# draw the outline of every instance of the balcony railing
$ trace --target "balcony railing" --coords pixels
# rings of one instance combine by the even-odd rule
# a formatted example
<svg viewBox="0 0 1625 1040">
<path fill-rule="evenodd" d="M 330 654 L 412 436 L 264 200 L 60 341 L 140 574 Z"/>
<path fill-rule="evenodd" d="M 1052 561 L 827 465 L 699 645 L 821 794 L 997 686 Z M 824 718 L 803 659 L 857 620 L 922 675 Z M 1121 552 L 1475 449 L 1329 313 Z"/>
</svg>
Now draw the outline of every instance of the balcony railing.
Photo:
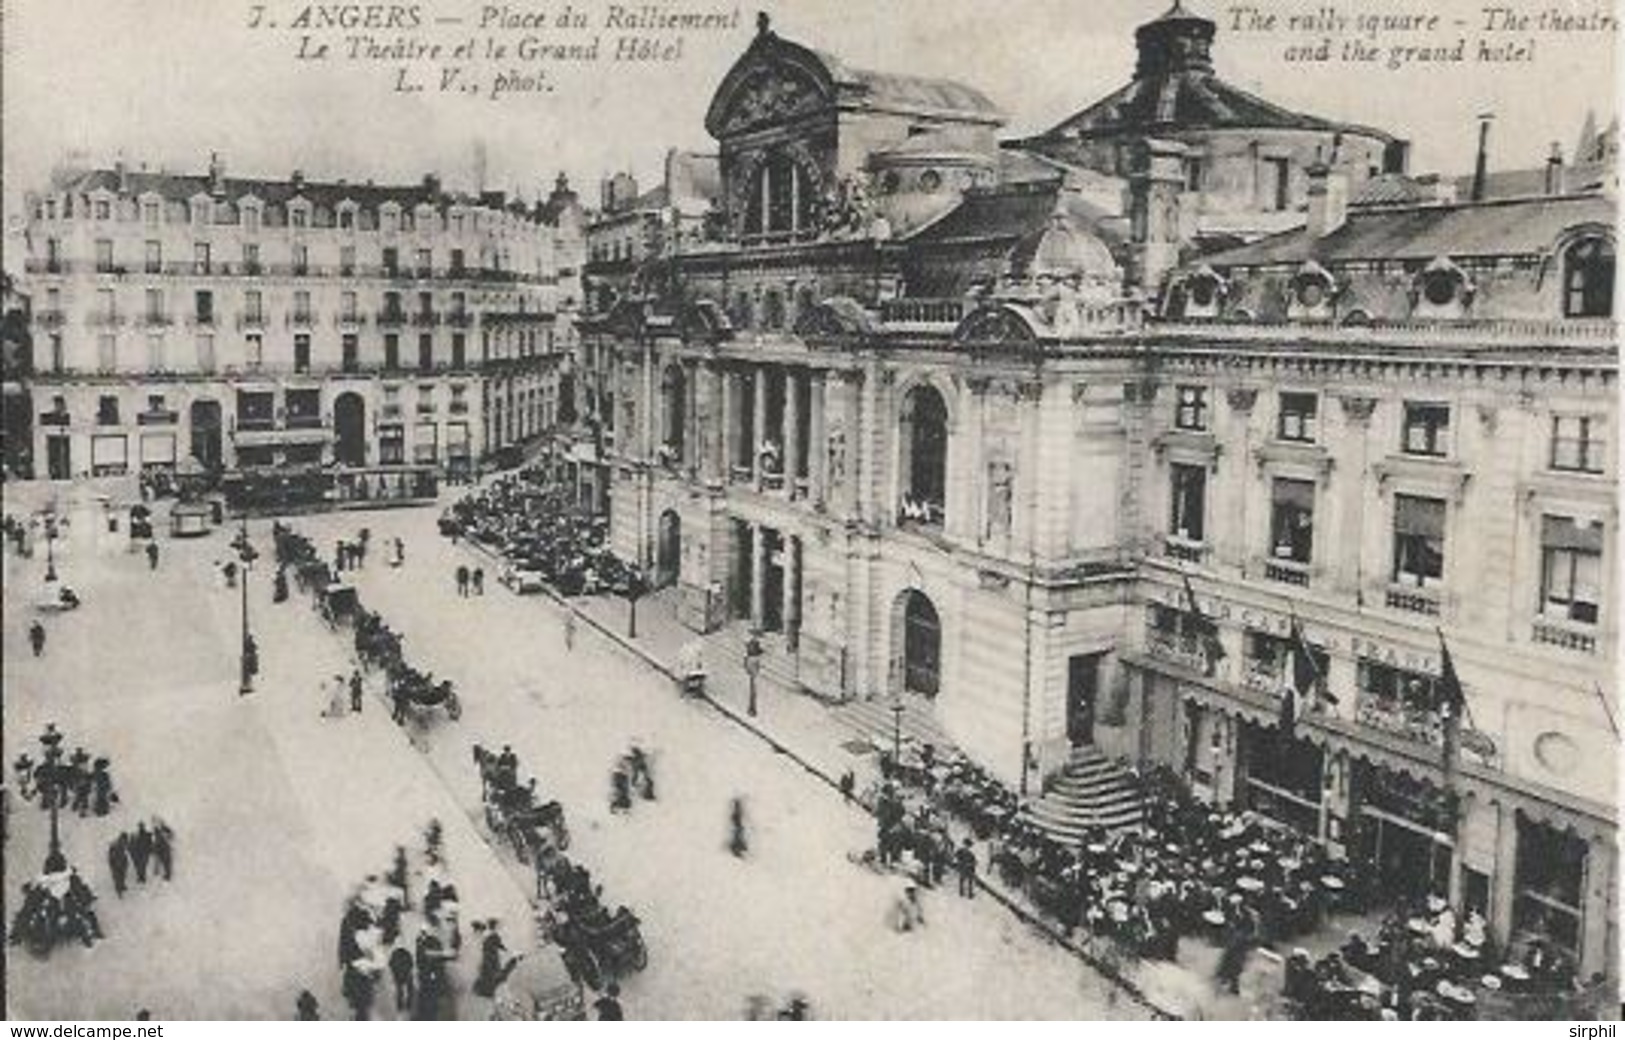
<svg viewBox="0 0 1625 1040">
<path fill-rule="evenodd" d="M 1591 654 L 1595 653 L 1598 638 L 1594 632 L 1572 624 L 1546 619 L 1536 619 L 1532 627 L 1531 638 L 1533 642 L 1582 653 Z"/>
<path fill-rule="evenodd" d="M 411 320 L 411 324 L 415 327 L 432 327 L 437 326 L 440 322 L 440 315 L 435 312 L 420 312 L 412 313 Z"/>
<path fill-rule="evenodd" d="M 148 327 L 168 327 L 175 323 L 173 316 L 169 314 L 150 312 L 143 315 L 142 320 L 142 324 Z"/>
<path fill-rule="evenodd" d="M 276 429 L 276 421 L 274 416 L 240 416 L 236 419 L 234 429 L 246 432 L 257 432 L 272 431 Z"/>
<path fill-rule="evenodd" d="M 216 324 L 216 316 L 212 313 L 192 315 L 189 319 L 189 324 L 194 327 L 213 328 Z"/>
<path fill-rule="evenodd" d="M 1197 637 L 1153 629 L 1147 635 L 1147 649 L 1152 656 L 1165 660 L 1199 674 L 1206 674 L 1208 663 Z"/>
<path fill-rule="evenodd" d="M 453 415 L 466 415 L 469 411 L 469 406 L 466 401 L 453 399 L 448 405 L 448 412 Z"/>
<path fill-rule="evenodd" d="M 265 327 L 265 317 L 263 313 L 245 313 L 238 316 L 236 324 L 238 329 L 261 328 Z"/>
<path fill-rule="evenodd" d="M 381 326 L 397 327 L 406 323 L 406 316 L 405 311 L 385 310 L 377 313 L 377 324 Z"/>
<path fill-rule="evenodd" d="M 66 324 L 66 314 L 61 310 L 43 310 L 36 313 L 36 321 L 42 328 L 59 328 Z"/>
<path fill-rule="evenodd" d="M 1440 614 L 1440 598 L 1438 592 L 1411 586 L 1395 585 L 1389 587 L 1386 593 L 1386 606 L 1395 609 L 1435 617 Z"/>
<path fill-rule="evenodd" d="M 290 430 L 309 429 L 319 429 L 325 426 L 323 418 L 320 414 L 290 414 L 285 417 L 285 427 Z"/>
<path fill-rule="evenodd" d="M 66 427 L 71 424 L 71 417 L 68 412 L 41 412 L 37 418 L 40 426 Z"/>
<path fill-rule="evenodd" d="M 179 420 L 179 413 L 171 408 L 163 410 L 149 410 L 137 414 L 137 424 L 142 426 L 159 425 L 175 425 Z"/>
<path fill-rule="evenodd" d="M 122 326 L 126 321 L 125 316 L 114 312 L 98 312 L 90 315 L 87 320 L 92 327 L 111 327 Z"/>
<path fill-rule="evenodd" d="M 1285 559 L 1267 559 L 1264 564 L 1264 574 L 1266 579 L 1302 587 L 1308 587 L 1310 583 L 1310 572 L 1308 564 Z"/>
<path fill-rule="evenodd" d="M 1279 662 L 1254 658 L 1247 658 L 1244 663 L 1242 673 L 1242 685 L 1249 689 L 1272 695 L 1279 695 L 1285 684 L 1283 665 Z"/>
<path fill-rule="evenodd" d="M 1556 346 L 1594 347 L 1612 352 L 1620 327 L 1611 319 L 1555 318 L 1446 321 L 1412 320 L 1377 322 L 1358 326 L 1303 322 L 1268 324 L 1188 321 L 1158 322 L 1148 327 L 1159 336 L 1194 338 L 1206 343 L 1230 341 L 1290 341 L 1309 351 L 1319 347 L 1343 351 L 1368 343 L 1400 347 L 1412 346 L 1422 348 L 1450 345 L 1468 347 L 1477 352 L 1513 351 Z"/>
<path fill-rule="evenodd" d="M 448 325 L 459 328 L 465 328 L 469 326 L 473 323 L 473 315 L 466 312 L 458 312 L 454 311 L 445 315 L 445 320 Z"/>
<path fill-rule="evenodd" d="M 287 318 L 287 326 L 294 328 L 309 328 L 313 326 L 316 320 L 315 312 L 304 311 L 291 313 Z"/>
<path fill-rule="evenodd" d="M 1439 715 L 1431 710 L 1407 704 L 1399 698 L 1387 698 L 1362 690 L 1356 696 L 1356 717 L 1360 724 L 1399 736 L 1415 742 L 1435 746 L 1443 746 L 1443 724 Z"/>
<path fill-rule="evenodd" d="M 934 299 L 916 298 L 884 301 L 881 305 L 881 321 L 889 327 L 906 329 L 910 327 L 925 329 L 950 330 L 964 319 L 966 307 L 965 301 L 960 299 Z"/>
</svg>

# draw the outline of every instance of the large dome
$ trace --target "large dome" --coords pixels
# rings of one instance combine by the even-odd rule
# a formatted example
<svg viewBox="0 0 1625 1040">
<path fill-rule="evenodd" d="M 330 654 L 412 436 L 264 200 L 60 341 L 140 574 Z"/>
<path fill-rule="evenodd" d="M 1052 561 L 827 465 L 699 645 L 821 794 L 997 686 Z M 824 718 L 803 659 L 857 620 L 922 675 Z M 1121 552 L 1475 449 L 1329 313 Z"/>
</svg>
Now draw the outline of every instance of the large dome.
<svg viewBox="0 0 1625 1040">
<path fill-rule="evenodd" d="M 1037 279 L 1104 281 L 1117 282 L 1121 279 L 1121 270 L 1106 242 L 1065 213 L 1059 211 L 1053 214 L 1045 226 L 1027 238 L 1017 250 L 1013 265 L 1021 277 Z"/>
</svg>

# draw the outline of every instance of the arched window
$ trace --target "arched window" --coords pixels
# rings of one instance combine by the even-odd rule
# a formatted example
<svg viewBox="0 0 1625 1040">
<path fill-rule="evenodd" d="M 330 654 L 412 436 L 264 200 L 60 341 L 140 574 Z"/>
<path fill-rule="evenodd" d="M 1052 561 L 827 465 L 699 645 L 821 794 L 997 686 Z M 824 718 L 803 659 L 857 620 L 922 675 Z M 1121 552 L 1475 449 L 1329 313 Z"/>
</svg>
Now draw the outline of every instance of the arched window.
<svg viewBox="0 0 1625 1040">
<path fill-rule="evenodd" d="M 934 606 L 926 596 L 917 590 L 909 590 L 903 594 L 902 611 L 902 687 L 904 691 L 933 697 L 940 691 L 941 651 L 941 632 L 940 619 Z"/>
<path fill-rule="evenodd" d="M 778 236 L 798 234 L 812 229 L 813 219 L 814 189 L 805 173 L 793 159 L 781 153 L 773 153 L 757 169 L 747 204 L 746 233 Z"/>
<path fill-rule="evenodd" d="M 1563 269 L 1564 287 L 1564 317 L 1611 317 L 1615 266 L 1614 249 L 1612 243 L 1600 237 L 1591 237 L 1575 243 L 1565 253 Z"/>
<path fill-rule="evenodd" d="M 941 394 L 932 386 L 922 385 L 911 389 L 904 401 L 901 420 L 901 471 L 904 489 L 900 505 L 901 521 L 939 526 L 944 522 L 946 482 L 946 461 L 948 440 L 947 409 Z"/>
</svg>

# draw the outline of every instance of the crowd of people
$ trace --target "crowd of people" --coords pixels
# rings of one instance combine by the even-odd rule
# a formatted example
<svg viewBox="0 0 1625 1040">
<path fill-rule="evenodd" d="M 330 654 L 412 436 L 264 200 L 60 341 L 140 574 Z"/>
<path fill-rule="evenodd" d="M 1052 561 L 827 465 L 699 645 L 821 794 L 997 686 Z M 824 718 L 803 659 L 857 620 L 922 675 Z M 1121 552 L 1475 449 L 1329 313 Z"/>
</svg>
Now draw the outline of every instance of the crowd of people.
<svg viewBox="0 0 1625 1040">
<path fill-rule="evenodd" d="M 174 831 L 161 819 L 154 816 L 150 830 L 145 821 L 139 822 L 134 832 L 121 831 L 108 847 L 108 862 L 116 893 L 121 899 L 127 890 L 129 874 L 133 871 L 136 883 L 146 884 L 150 864 L 153 869 L 153 876 L 172 881 L 174 858 Z"/>
<path fill-rule="evenodd" d="M 39 808 L 74 812 L 81 817 L 107 815 L 120 800 L 111 775 L 111 760 L 105 756 L 93 756 L 80 746 L 62 760 L 37 762 L 24 750 L 12 763 L 17 794 L 26 802 L 33 802 L 37 796 Z M 54 725 L 47 725 L 47 733 L 56 733 Z"/>
<path fill-rule="evenodd" d="M 492 481 L 479 491 L 456 502 L 440 517 L 440 531 L 452 539 L 466 537 L 496 552 L 518 568 L 539 573 L 548 584 L 564 595 L 624 594 L 633 580 L 632 569 L 609 550 L 607 518 L 588 515 L 577 508 L 568 489 L 555 484 L 543 467 L 530 467 Z"/>
<path fill-rule="evenodd" d="M 96 900 L 94 892 L 73 867 L 65 866 L 62 870 L 49 871 L 23 884 L 20 905 L 12 921 L 9 934 L 9 944 L 24 947 L 37 956 L 47 956 L 58 942 L 78 940 L 88 949 L 105 936 L 94 908 Z"/>
</svg>

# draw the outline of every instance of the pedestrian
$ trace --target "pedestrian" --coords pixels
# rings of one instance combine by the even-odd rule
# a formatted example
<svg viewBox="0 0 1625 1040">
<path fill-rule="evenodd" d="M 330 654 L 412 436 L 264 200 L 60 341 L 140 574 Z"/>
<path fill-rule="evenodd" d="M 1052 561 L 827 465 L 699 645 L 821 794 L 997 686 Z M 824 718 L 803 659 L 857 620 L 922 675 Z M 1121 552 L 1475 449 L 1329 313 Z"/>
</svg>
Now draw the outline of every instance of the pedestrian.
<svg viewBox="0 0 1625 1040">
<path fill-rule="evenodd" d="M 114 885 L 116 895 L 120 898 L 124 895 L 127 885 L 127 875 L 129 867 L 129 840 L 127 834 L 121 831 L 109 846 L 108 853 L 108 862 Z"/>
<path fill-rule="evenodd" d="M 466 565 L 461 564 L 456 568 L 455 577 L 457 592 L 460 597 L 466 598 L 469 593 L 470 571 Z"/>
<path fill-rule="evenodd" d="M 617 763 L 611 774 L 612 794 L 610 808 L 613 814 L 628 811 L 631 807 L 631 782 L 623 763 Z"/>
<path fill-rule="evenodd" d="M 490 918 L 485 927 L 486 933 L 481 945 L 481 958 L 477 976 L 472 986 L 473 992 L 482 997 L 491 998 L 514 970 L 523 955 L 515 955 L 504 962 L 503 956 L 506 952 L 506 947 L 498 931 L 498 921 Z"/>
<path fill-rule="evenodd" d="M 400 566 L 404 564 L 404 543 L 401 538 L 396 537 L 393 543 L 395 555 L 395 566 Z"/>
<path fill-rule="evenodd" d="M 415 1002 L 414 972 L 415 966 L 412 952 L 404 946 L 396 946 L 391 953 L 388 962 L 394 988 L 396 1009 L 403 1011 L 411 1009 Z"/>
<path fill-rule="evenodd" d="M 909 883 L 904 889 L 894 909 L 894 927 L 901 932 L 908 932 L 923 926 L 925 922 L 917 886 Z"/>
<path fill-rule="evenodd" d="M 839 789 L 846 803 L 851 804 L 854 798 L 855 786 L 855 773 L 848 768 L 841 776 L 839 780 Z"/>
<path fill-rule="evenodd" d="M 154 817 L 152 831 L 153 835 L 152 852 L 157 872 L 161 873 L 165 881 L 172 881 L 174 834 L 170 827 L 161 819 Z"/>
<path fill-rule="evenodd" d="M 349 962 L 345 965 L 342 986 L 343 996 L 351 1008 L 355 1021 L 367 1021 L 370 1017 L 371 1007 L 374 996 L 373 980 L 364 968 L 360 960 Z"/>
<path fill-rule="evenodd" d="M 576 625 L 576 616 L 573 608 L 567 608 L 564 624 L 564 638 L 566 649 L 572 651 L 575 645 Z"/>
<path fill-rule="evenodd" d="M 353 670 L 349 680 L 350 707 L 352 712 L 361 713 L 363 709 L 363 685 L 359 670 Z"/>
<path fill-rule="evenodd" d="M 737 858 L 743 858 L 749 849 L 746 833 L 744 800 L 740 797 L 736 797 L 731 800 L 729 815 L 730 836 L 728 846 L 729 851 Z"/>
<path fill-rule="evenodd" d="M 482 567 L 475 567 L 471 575 L 474 593 L 477 596 L 483 596 L 484 574 Z"/>
<path fill-rule="evenodd" d="M 93 811 L 97 817 L 105 816 L 110 812 L 111 806 L 119 800 L 113 789 L 110 773 L 110 760 L 105 757 L 98 757 L 92 765 L 91 780 L 93 790 Z"/>
<path fill-rule="evenodd" d="M 42 656 L 46 641 L 46 632 L 42 623 L 37 619 L 30 624 L 28 636 L 34 658 Z"/>
<path fill-rule="evenodd" d="M 159 558 L 159 548 L 155 540 L 149 540 L 145 550 L 147 559 L 149 563 L 149 570 L 156 570 Z"/>
<path fill-rule="evenodd" d="M 955 860 L 958 876 L 958 894 L 965 898 L 975 898 L 977 859 L 970 838 L 965 838 L 955 856 Z"/>
<path fill-rule="evenodd" d="M 144 884 L 146 880 L 147 868 L 153 845 L 153 837 L 144 821 L 137 824 L 137 830 L 130 840 L 129 847 L 130 858 L 135 870 L 137 882 Z"/>
<path fill-rule="evenodd" d="M 296 1001 L 296 1015 L 298 1021 L 317 1021 L 321 1019 L 317 998 L 306 988 L 300 992 Z"/>
<path fill-rule="evenodd" d="M 35 769 L 35 763 L 25 751 L 15 760 L 13 768 L 19 795 L 26 801 L 31 801 L 34 793 Z"/>
<path fill-rule="evenodd" d="M 599 1021 L 624 1021 L 624 1012 L 618 999 L 620 990 L 616 982 L 610 980 L 603 994 L 595 1001 L 593 1006 L 597 1013 Z"/>
</svg>

